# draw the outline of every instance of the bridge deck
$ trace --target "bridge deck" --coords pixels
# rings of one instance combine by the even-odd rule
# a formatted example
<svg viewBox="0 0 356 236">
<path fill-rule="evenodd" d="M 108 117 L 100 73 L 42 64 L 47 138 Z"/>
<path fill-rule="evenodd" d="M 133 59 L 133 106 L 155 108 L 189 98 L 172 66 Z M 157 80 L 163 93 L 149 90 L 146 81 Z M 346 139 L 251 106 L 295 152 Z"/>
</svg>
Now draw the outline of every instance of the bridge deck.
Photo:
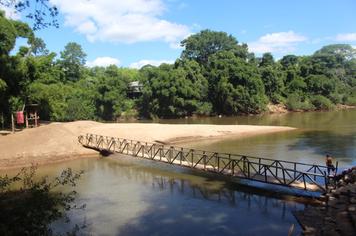
<svg viewBox="0 0 356 236">
<path fill-rule="evenodd" d="M 326 173 L 328 171 L 326 166 L 270 159 L 233 154 L 212 152 L 191 149 L 181 148 L 170 146 L 168 147 L 161 144 L 144 142 L 133 140 L 105 136 L 92 134 L 88 134 L 77 138 L 83 146 L 113 153 L 120 153 L 138 157 L 205 171 L 212 172 L 234 178 L 241 178 L 261 182 L 285 186 L 293 188 L 316 192 L 323 192 L 327 191 L 329 183 L 329 178 Z"/>
</svg>

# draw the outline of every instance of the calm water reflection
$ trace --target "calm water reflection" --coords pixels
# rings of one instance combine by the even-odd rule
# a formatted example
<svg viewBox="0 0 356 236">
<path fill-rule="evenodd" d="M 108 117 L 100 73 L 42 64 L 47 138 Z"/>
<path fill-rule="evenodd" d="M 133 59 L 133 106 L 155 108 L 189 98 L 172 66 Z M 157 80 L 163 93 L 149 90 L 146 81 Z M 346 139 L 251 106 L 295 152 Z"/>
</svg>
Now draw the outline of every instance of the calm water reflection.
<svg viewBox="0 0 356 236">
<path fill-rule="evenodd" d="M 71 224 L 57 222 L 53 227 L 60 232 L 64 232 L 72 227 L 74 223 L 81 223 L 84 219 L 88 226 L 80 232 L 84 234 L 103 235 L 239 235 L 286 235 L 291 225 L 296 224 L 295 236 L 300 230 L 291 212 L 297 209 L 302 209 L 304 205 L 290 201 L 283 200 L 250 192 L 235 185 L 209 177 L 191 173 L 189 169 L 176 168 L 168 165 L 126 157 L 115 156 L 108 158 L 97 160 L 90 159 L 71 162 L 70 166 L 75 169 L 84 169 L 85 173 L 78 186 L 79 197 L 76 203 L 88 205 L 85 210 L 74 211 L 70 214 Z M 40 169 L 41 174 L 53 174 L 58 173 L 64 168 L 64 164 Z"/>
<path fill-rule="evenodd" d="M 356 165 L 356 109 L 328 112 L 295 113 L 272 115 L 241 117 L 215 118 L 197 119 L 169 120 L 165 122 L 186 123 L 225 124 L 273 125 L 280 125 L 296 127 L 299 130 L 294 131 L 265 135 L 243 139 L 211 140 L 187 143 L 181 145 L 207 150 L 242 154 L 303 162 L 324 164 L 324 158 L 325 154 L 329 153 L 338 161 L 341 168 L 346 168 Z"/>
<path fill-rule="evenodd" d="M 175 168 L 171 166 L 154 162 L 114 156 L 109 158 L 80 160 L 52 166 L 41 167 L 39 171 L 42 175 L 46 174 L 52 176 L 58 175 L 66 167 L 86 171 L 77 188 L 79 195 L 76 203 L 88 205 L 85 210 L 74 211 L 70 213 L 71 225 L 60 221 L 52 225 L 56 231 L 65 232 L 78 223 L 86 222 L 87 227 L 80 232 L 84 234 L 99 235 L 287 235 L 289 228 L 292 224 L 296 225 L 295 236 L 301 231 L 292 213 L 293 210 L 305 208 L 303 204 L 278 199 L 259 192 L 252 192 L 241 187 L 193 172 L 187 169 Z M 330 153 L 345 167 L 356 165 L 356 110 L 313 113 L 296 113 L 292 114 L 246 117 L 193 119 L 168 120 L 160 121 L 164 123 L 241 124 L 274 125 L 285 125 L 300 128 L 295 131 L 251 137 L 246 139 L 210 140 L 180 144 L 184 146 L 198 148 L 214 151 L 235 153 L 312 163 L 324 163 L 324 153 Z"/>
</svg>

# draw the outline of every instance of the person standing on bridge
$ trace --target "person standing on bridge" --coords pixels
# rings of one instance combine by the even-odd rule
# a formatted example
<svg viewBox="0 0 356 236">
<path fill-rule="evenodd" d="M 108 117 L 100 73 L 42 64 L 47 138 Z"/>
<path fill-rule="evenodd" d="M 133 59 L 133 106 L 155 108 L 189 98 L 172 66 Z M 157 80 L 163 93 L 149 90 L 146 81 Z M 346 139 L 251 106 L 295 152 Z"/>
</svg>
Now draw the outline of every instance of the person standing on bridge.
<svg viewBox="0 0 356 236">
<path fill-rule="evenodd" d="M 334 172 L 335 170 L 335 166 L 333 164 L 333 160 L 331 156 L 327 154 L 326 157 L 326 163 L 328 175 L 330 175 L 330 171 Z"/>
</svg>

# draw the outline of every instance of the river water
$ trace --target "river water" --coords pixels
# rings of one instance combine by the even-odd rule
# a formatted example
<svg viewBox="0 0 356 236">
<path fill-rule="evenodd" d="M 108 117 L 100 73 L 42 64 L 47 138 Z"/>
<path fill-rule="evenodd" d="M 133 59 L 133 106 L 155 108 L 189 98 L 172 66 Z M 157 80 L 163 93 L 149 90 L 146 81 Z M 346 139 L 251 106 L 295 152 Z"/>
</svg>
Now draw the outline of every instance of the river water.
<svg viewBox="0 0 356 236">
<path fill-rule="evenodd" d="M 356 109 L 351 110 L 347 110 L 324 112 L 293 113 L 255 116 L 232 117 L 196 119 L 166 120 L 161 122 L 170 123 L 220 124 L 225 124 L 236 125 L 240 124 L 247 125 L 266 125 L 289 126 L 297 128 L 297 130 L 272 134 L 262 135 L 241 139 L 235 138 L 231 138 L 227 140 L 218 140 L 214 139 L 196 142 L 191 142 L 185 146 L 211 151 L 233 153 L 277 159 L 288 160 L 300 162 L 325 164 L 325 154 L 333 155 L 334 160 L 339 162 L 340 169 L 346 168 L 356 165 Z"/>
<path fill-rule="evenodd" d="M 70 230 L 73 225 L 85 222 L 86 227 L 79 232 L 84 234 L 101 235 L 287 235 L 291 225 L 295 224 L 294 235 L 300 234 L 300 228 L 293 215 L 293 211 L 302 209 L 307 206 L 289 199 L 279 199 L 266 193 L 239 186 L 193 171 L 155 162 L 115 155 L 110 157 L 95 159 L 84 159 L 40 168 L 40 173 L 55 176 L 66 167 L 85 171 L 76 189 L 78 193 L 77 204 L 86 204 L 85 210 L 72 210 L 69 215 L 71 220 L 70 224 L 59 221 L 52 226 L 56 231 L 63 232 Z M 244 139 L 211 140 L 187 143 L 182 146 L 221 152 L 227 152 L 280 159 L 323 164 L 325 153 L 331 153 L 342 169 L 356 164 L 356 109 L 331 112 L 295 113 L 288 114 L 242 117 L 168 120 L 159 121 L 165 123 L 239 124 L 274 125 L 285 125 L 299 128 L 294 131 L 251 137 Z"/>
</svg>

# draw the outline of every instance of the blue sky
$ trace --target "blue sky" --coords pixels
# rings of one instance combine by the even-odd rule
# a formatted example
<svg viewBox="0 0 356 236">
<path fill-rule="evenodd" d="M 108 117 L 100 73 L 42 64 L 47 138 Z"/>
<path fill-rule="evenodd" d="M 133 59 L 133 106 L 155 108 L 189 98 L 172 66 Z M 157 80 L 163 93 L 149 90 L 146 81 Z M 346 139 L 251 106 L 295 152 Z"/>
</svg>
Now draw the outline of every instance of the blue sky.
<svg viewBox="0 0 356 236">
<path fill-rule="evenodd" d="M 44 39 L 49 50 L 59 53 L 64 48 L 65 44 L 72 41 L 81 44 L 87 55 L 88 65 L 106 65 L 112 63 L 126 67 L 139 67 L 146 63 L 157 64 L 161 62 L 172 62 L 179 56 L 182 50 L 179 46 L 180 41 L 191 34 L 207 29 L 226 32 L 233 35 L 240 42 L 248 43 L 250 50 L 260 56 L 264 52 L 270 51 L 277 59 L 287 54 L 307 55 L 327 44 L 340 43 L 356 44 L 356 0 L 300 0 L 296 1 L 288 0 L 251 0 L 245 1 L 231 0 L 105 0 L 49 0 L 59 8 L 59 29 L 51 28 L 38 31 L 37 36 Z"/>
</svg>

